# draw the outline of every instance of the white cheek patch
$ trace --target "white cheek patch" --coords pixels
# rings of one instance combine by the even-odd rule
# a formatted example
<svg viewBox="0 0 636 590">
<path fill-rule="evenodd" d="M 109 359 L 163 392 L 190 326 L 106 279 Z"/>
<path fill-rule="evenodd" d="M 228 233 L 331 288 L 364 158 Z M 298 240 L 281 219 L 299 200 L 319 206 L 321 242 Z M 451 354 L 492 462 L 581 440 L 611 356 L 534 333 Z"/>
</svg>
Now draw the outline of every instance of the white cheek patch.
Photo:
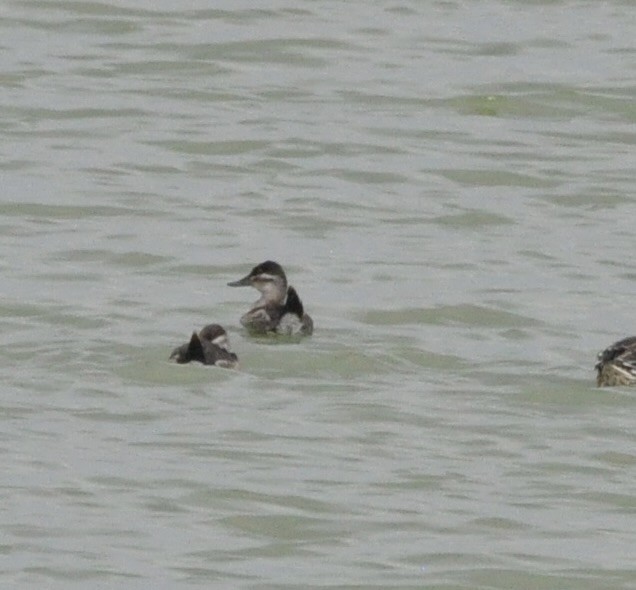
<svg viewBox="0 0 636 590">
<path fill-rule="evenodd" d="M 273 281 L 276 277 L 273 275 L 266 273 L 262 273 L 255 277 L 257 280 L 268 281 Z"/>
<path fill-rule="evenodd" d="M 218 336 L 212 340 L 212 343 L 222 348 L 227 349 L 229 346 L 229 341 L 226 335 L 224 334 Z"/>
</svg>

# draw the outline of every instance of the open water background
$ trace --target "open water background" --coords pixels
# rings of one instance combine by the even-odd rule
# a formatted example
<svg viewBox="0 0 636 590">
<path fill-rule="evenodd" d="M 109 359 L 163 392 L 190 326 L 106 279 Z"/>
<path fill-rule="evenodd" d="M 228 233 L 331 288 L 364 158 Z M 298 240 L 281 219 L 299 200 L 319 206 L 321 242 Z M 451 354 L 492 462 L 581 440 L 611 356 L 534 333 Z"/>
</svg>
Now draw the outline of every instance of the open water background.
<svg viewBox="0 0 636 590">
<path fill-rule="evenodd" d="M 636 13 L 632 1 L 327 1 L 215 2 L 14 0 L 0 3 L 0 340 L 0 585 L 7 588 L 474 589 L 628 589 L 636 586 L 636 393 L 628 389 L 595 389 L 593 366 L 598 349 L 635 332 Z M 249 339 L 237 322 L 257 294 L 225 286 L 268 257 L 283 264 L 317 325 L 314 337 L 296 344 Z M 166 357 L 195 329 L 213 320 L 225 325 L 243 366 L 239 372 L 169 363 Z"/>
</svg>

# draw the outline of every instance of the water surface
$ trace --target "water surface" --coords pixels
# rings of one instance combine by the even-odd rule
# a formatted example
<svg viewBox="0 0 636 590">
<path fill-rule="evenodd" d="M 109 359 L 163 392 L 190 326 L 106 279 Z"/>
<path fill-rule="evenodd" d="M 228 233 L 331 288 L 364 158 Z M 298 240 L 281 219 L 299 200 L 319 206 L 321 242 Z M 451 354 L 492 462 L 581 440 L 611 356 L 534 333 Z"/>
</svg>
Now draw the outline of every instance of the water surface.
<svg viewBox="0 0 636 590">
<path fill-rule="evenodd" d="M 631 3 L 523 2 L 271 2 L 261 9 L 242 2 L 70 2 L 10 1 L 2 10 L 1 268 L 2 486 L 0 581 L 11 588 L 540 588 L 633 588 L 634 574 L 636 396 L 628 389 L 599 390 L 594 387 L 595 352 L 614 340 L 633 333 L 634 123 L 634 16 Z M 315 336 L 298 344 L 249 338 L 237 323 L 256 293 L 225 286 L 266 258 L 282 262 L 316 324 Z M 243 366 L 239 372 L 168 363 L 169 352 L 195 329 L 213 321 L 225 325 Z"/>
</svg>

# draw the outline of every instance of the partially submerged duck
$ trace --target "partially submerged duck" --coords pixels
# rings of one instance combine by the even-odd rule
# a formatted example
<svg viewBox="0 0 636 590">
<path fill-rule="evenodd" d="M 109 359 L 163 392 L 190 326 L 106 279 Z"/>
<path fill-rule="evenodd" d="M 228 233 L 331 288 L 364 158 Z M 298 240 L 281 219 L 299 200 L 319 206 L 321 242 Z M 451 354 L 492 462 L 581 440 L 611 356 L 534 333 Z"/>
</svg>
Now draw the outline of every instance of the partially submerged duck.
<svg viewBox="0 0 636 590">
<path fill-rule="evenodd" d="M 599 387 L 632 385 L 636 385 L 636 337 L 628 337 L 613 344 L 597 354 L 598 363 L 594 366 L 597 371 L 597 384 Z"/>
<path fill-rule="evenodd" d="M 274 333 L 286 335 L 311 335 L 313 331 L 313 321 L 309 315 L 304 312 L 303 305 L 295 289 L 288 285 L 284 270 L 278 263 L 271 261 L 266 261 L 252 268 L 249 274 L 237 281 L 227 283 L 233 287 L 251 286 L 258 290 L 261 294 L 260 300 L 256 301 L 250 310 L 241 317 L 240 321 L 242 325 L 252 332 L 259 334 Z"/>
<path fill-rule="evenodd" d="M 198 332 L 193 332 L 190 341 L 174 349 L 170 357 L 180 364 L 188 363 L 192 361 L 196 361 L 206 365 L 213 365 L 228 368 L 236 368 L 238 365 L 238 358 L 236 354 L 230 351 L 229 339 L 224 328 L 217 324 L 208 324 Z"/>
</svg>

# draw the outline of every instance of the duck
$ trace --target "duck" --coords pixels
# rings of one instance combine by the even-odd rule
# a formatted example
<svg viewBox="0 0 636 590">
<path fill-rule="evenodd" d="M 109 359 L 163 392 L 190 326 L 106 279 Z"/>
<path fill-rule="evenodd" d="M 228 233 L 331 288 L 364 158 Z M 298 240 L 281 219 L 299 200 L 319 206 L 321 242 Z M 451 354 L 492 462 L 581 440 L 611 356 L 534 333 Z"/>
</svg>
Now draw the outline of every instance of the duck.
<svg viewBox="0 0 636 590">
<path fill-rule="evenodd" d="M 277 334 L 289 336 L 310 336 L 313 332 L 314 326 L 312 318 L 304 311 L 304 307 L 296 290 L 288 284 L 286 275 L 281 265 L 271 260 L 267 260 L 253 267 L 249 273 L 241 279 L 228 283 L 228 286 L 237 287 L 251 286 L 258 290 L 261 296 L 241 318 L 239 322 L 253 334 Z"/>
<path fill-rule="evenodd" d="M 238 356 L 230 350 L 229 338 L 224 328 L 218 324 L 209 324 L 204 327 L 198 332 L 193 332 L 189 341 L 174 349 L 169 358 L 180 364 L 188 363 L 192 361 L 196 361 L 206 365 L 213 365 L 226 368 L 238 368 Z"/>
<path fill-rule="evenodd" d="M 597 371 L 597 386 L 602 387 L 632 385 L 636 385 L 636 336 L 625 338 L 614 343 L 597 354 L 598 363 L 594 366 Z"/>
</svg>

